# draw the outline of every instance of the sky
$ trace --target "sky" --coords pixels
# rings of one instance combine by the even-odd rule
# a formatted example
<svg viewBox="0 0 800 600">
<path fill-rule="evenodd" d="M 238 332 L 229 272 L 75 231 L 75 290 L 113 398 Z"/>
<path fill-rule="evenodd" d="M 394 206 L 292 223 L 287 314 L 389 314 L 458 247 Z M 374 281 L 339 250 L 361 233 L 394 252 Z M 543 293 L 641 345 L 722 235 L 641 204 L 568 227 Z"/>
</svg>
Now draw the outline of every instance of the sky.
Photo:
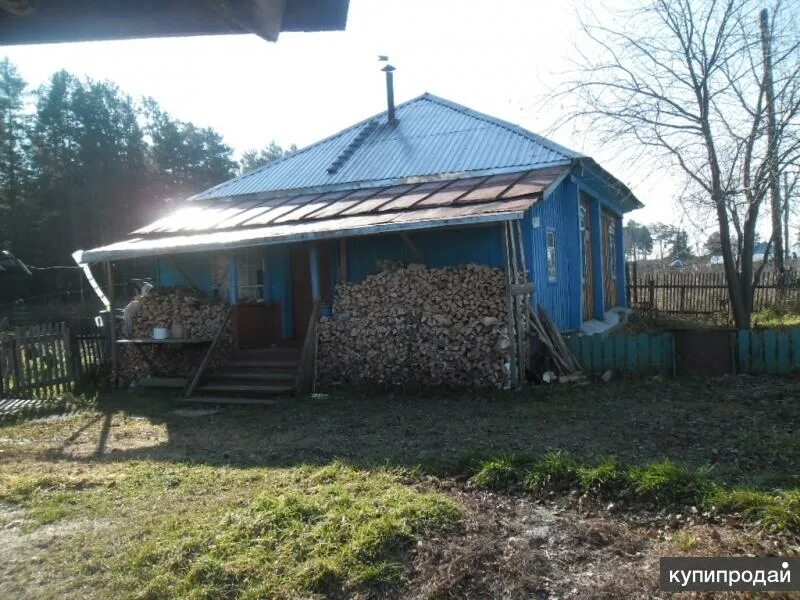
<svg viewBox="0 0 800 600">
<path fill-rule="evenodd" d="M 493 0 L 351 0 L 347 28 L 343 32 L 283 33 L 275 44 L 253 35 L 158 39 L 10 47 L 0 47 L 0 57 L 8 56 L 31 86 L 37 87 L 59 68 L 90 78 L 112 80 L 133 97 L 151 96 L 176 117 L 218 130 L 238 154 L 276 140 L 279 144 L 305 146 L 385 109 L 385 86 L 377 55 L 388 55 L 395 68 L 395 89 L 398 103 L 427 91 L 519 125 L 590 156 L 630 186 L 647 207 L 627 215 L 639 222 L 667 222 L 690 225 L 675 198 L 681 189 L 676 180 L 620 162 L 617 150 L 576 136 L 568 127 L 552 129 L 565 110 L 562 102 L 547 96 L 569 72 L 579 44 L 578 15 L 586 0 Z M 701 232 L 692 231 L 693 237 L 705 239 Z"/>
</svg>

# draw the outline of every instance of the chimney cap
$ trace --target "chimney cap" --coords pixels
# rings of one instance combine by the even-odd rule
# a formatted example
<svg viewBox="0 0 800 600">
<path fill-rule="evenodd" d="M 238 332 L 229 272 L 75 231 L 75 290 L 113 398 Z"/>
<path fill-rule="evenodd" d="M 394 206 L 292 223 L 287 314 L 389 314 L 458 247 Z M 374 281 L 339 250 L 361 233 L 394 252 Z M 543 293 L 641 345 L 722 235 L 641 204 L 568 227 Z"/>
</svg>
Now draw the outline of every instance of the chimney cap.
<svg viewBox="0 0 800 600">
<path fill-rule="evenodd" d="M 381 71 L 386 72 L 392 72 L 396 70 L 392 65 L 388 64 L 382 68 Z"/>
</svg>

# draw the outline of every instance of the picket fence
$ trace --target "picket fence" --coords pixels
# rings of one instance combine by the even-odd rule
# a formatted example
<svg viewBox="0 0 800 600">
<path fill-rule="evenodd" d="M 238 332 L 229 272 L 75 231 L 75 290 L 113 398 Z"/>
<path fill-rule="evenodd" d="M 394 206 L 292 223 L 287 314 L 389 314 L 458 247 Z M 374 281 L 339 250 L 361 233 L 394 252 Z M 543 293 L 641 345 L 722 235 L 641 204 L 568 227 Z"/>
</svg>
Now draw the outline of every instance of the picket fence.
<svg viewBox="0 0 800 600">
<path fill-rule="evenodd" d="M 15 328 L 12 332 L 0 333 L 0 398 L 53 398 L 72 390 L 77 383 L 98 377 L 109 366 L 108 340 L 102 329 L 97 328 L 91 320 L 69 324 L 65 323 L 46 323 Z"/>
</svg>

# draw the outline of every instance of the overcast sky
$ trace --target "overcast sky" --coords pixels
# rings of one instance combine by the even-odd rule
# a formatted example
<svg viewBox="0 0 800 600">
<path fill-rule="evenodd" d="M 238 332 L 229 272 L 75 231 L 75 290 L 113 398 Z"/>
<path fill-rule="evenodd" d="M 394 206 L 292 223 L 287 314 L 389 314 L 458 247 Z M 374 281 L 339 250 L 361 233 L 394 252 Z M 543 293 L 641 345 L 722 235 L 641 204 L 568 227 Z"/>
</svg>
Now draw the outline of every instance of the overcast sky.
<svg viewBox="0 0 800 600">
<path fill-rule="evenodd" d="M 579 42 L 577 9 L 583 8 L 584 0 L 492 0 L 351 0 L 347 29 L 343 32 L 282 34 L 276 44 L 251 35 L 102 42 L 0 48 L 0 56 L 7 55 L 34 88 L 61 67 L 75 74 L 113 81 L 134 97 L 150 95 L 176 117 L 216 128 L 238 154 L 250 148 L 261 147 L 274 138 L 283 146 L 295 143 L 302 147 L 385 109 L 385 90 L 377 54 L 387 54 L 397 69 L 395 80 L 398 103 L 427 91 L 546 135 L 566 146 L 594 157 L 617 177 L 629 184 L 647 207 L 627 216 L 641 222 L 662 221 L 690 225 L 675 199 L 677 182 L 616 161 L 615 148 L 599 147 L 565 129 L 553 132 L 550 125 L 564 112 L 559 102 L 542 102 L 542 98 L 564 78 Z"/>
</svg>

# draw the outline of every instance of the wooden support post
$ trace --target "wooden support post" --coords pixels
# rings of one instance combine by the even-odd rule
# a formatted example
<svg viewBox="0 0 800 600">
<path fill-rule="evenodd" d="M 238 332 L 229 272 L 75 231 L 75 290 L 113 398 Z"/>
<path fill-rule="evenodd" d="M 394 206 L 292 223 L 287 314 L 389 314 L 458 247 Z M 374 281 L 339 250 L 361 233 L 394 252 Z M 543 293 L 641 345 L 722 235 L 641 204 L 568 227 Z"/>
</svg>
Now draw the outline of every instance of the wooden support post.
<svg viewBox="0 0 800 600">
<path fill-rule="evenodd" d="M 510 353 L 509 357 L 510 369 L 510 383 L 512 387 L 516 387 L 519 381 L 518 376 L 516 356 L 516 340 L 514 312 L 514 303 L 511 291 L 512 282 L 511 263 L 511 258 L 509 250 L 509 241 L 508 228 L 505 221 L 502 225 L 503 246 L 507 284 L 507 306 L 508 334 L 510 345 Z"/>
<path fill-rule="evenodd" d="M 230 294 L 230 304 L 234 305 L 238 304 L 238 289 L 239 285 L 238 280 L 238 263 L 234 254 L 229 258 L 229 272 Z"/>
<path fill-rule="evenodd" d="M 109 335 L 112 369 L 112 385 L 117 388 L 119 381 L 119 373 L 118 356 L 116 340 L 116 324 L 115 309 L 114 292 L 113 269 L 111 261 L 106 261 L 108 289 L 108 319 Z"/>
<path fill-rule="evenodd" d="M 593 305 L 593 317 L 599 320 L 604 320 L 605 307 L 604 304 L 605 283 L 604 276 L 604 262 L 602 216 L 602 212 L 599 200 L 595 198 L 592 198 L 590 210 L 591 227 L 593 231 L 592 240 L 592 266 L 594 302 Z"/>
<path fill-rule="evenodd" d="M 348 272 L 347 265 L 348 261 L 347 254 L 347 238 L 342 238 L 339 242 L 339 271 L 338 278 L 341 283 L 346 283 L 348 279 Z"/>
<path fill-rule="evenodd" d="M 309 248 L 309 258 L 310 274 L 312 297 L 313 301 L 319 301 L 321 298 L 321 292 L 318 250 L 317 245 L 312 242 Z"/>
</svg>

